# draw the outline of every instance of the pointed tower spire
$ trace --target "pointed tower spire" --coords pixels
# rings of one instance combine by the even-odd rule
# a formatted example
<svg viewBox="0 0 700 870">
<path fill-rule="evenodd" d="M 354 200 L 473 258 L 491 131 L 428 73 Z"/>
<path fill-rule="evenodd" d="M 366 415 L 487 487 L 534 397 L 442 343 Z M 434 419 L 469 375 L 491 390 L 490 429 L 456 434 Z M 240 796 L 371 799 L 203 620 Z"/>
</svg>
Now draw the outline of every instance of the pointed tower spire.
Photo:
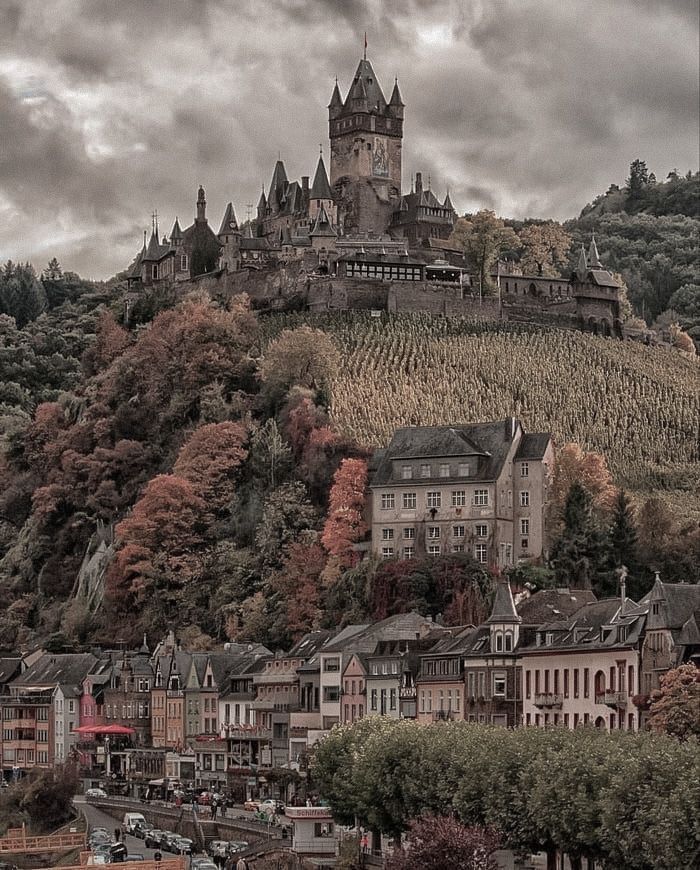
<svg viewBox="0 0 700 870">
<path fill-rule="evenodd" d="M 337 78 L 336 77 L 335 85 L 332 94 L 330 102 L 328 106 L 330 120 L 336 119 L 342 111 L 343 103 L 338 84 Z"/>
<path fill-rule="evenodd" d="M 589 265 L 589 269 L 600 269 L 604 268 L 600 261 L 596 243 L 594 233 L 592 233 L 591 238 L 588 255 Z"/>
<path fill-rule="evenodd" d="M 402 100 L 398 85 L 398 80 L 396 77 L 394 86 L 388 106 L 394 117 L 403 119 L 405 105 Z"/>
<path fill-rule="evenodd" d="M 445 199 L 443 204 L 443 208 L 450 211 L 454 211 L 454 209 L 450 196 L 448 187 Z"/>
<path fill-rule="evenodd" d="M 225 211 L 218 234 L 219 236 L 226 235 L 237 232 L 238 230 L 238 226 L 232 203 L 233 202 L 229 202 L 226 207 Z"/>
<path fill-rule="evenodd" d="M 310 193 L 310 200 L 333 200 L 333 194 L 330 187 L 322 153 L 321 152 L 318 162 L 313 182 Z"/>
<path fill-rule="evenodd" d="M 175 222 L 171 231 L 170 239 L 172 243 L 177 243 L 178 240 L 182 238 L 182 231 L 179 224 L 179 218 L 176 216 Z"/>
<path fill-rule="evenodd" d="M 488 624 L 499 623 L 521 623 L 521 618 L 517 613 L 509 583 L 504 580 L 497 582 L 494 600 L 490 616 L 487 621 Z"/>
<path fill-rule="evenodd" d="M 576 274 L 580 282 L 584 282 L 586 280 L 588 273 L 588 267 L 584 245 L 582 243 L 577 267 Z"/>
</svg>

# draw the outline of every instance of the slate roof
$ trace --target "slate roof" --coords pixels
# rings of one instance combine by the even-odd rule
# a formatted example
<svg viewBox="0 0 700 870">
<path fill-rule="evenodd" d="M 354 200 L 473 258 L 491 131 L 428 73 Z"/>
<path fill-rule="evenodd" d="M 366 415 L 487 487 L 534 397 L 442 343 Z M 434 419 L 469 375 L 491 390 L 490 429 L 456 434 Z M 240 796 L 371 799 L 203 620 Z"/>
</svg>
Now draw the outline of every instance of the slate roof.
<svg viewBox="0 0 700 870">
<path fill-rule="evenodd" d="M 313 228 L 309 234 L 312 237 L 336 237 L 337 234 L 333 228 L 324 206 L 322 205 L 317 215 Z"/>
<path fill-rule="evenodd" d="M 65 686 L 79 686 L 98 660 L 92 653 L 62 654 L 45 653 L 32 665 L 12 681 L 12 686 L 36 690 L 52 688 L 58 685 Z"/>
<path fill-rule="evenodd" d="M 349 643 L 351 639 L 362 633 L 369 628 L 371 628 L 371 624 L 352 624 L 345 627 L 330 639 L 330 641 L 319 650 L 320 653 L 340 651 L 345 650 L 345 645 Z"/>
<path fill-rule="evenodd" d="M 199 686 L 203 685 L 208 657 L 207 653 L 198 653 L 192 653 L 191 667 L 194 669 Z"/>
<path fill-rule="evenodd" d="M 362 630 L 353 634 L 346 639 L 341 637 L 343 632 L 319 652 L 338 652 L 349 653 L 358 652 L 372 655 L 380 641 L 405 640 L 412 640 L 417 639 L 427 631 L 431 630 L 432 622 L 425 617 L 415 612 L 394 615 L 372 625 L 367 626 Z"/>
<path fill-rule="evenodd" d="M 7 683 L 14 678 L 19 675 L 21 668 L 22 661 L 20 657 L 7 657 L 5 658 L 0 658 L 0 687 Z"/>
<path fill-rule="evenodd" d="M 523 620 L 516 611 L 511 590 L 508 581 L 502 581 L 497 583 L 495 593 L 494 601 L 487 624 L 498 623 L 519 623 Z"/>
<path fill-rule="evenodd" d="M 269 250 L 270 246 L 267 239 L 254 237 L 253 238 L 245 237 L 241 239 L 239 244 L 240 250 Z"/>
<path fill-rule="evenodd" d="M 171 252 L 171 248 L 169 244 L 162 244 L 160 243 L 157 230 L 153 230 L 145 253 L 142 257 L 142 261 L 159 261 L 169 254 Z"/>
<path fill-rule="evenodd" d="M 322 154 L 318 162 L 310 194 L 310 199 L 316 199 L 333 200 L 333 194 L 331 190 Z"/>
<path fill-rule="evenodd" d="M 551 441 L 551 435 L 548 433 L 526 433 L 522 438 L 515 456 L 515 460 L 542 460 L 547 448 Z"/>
<path fill-rule="evenodd" d="M 614 278 L 610 272 L 604 269 L 595 269 L 589 271 L 588 277 L 591 282 L 599 286 L 618 288 L 622 285 Z"/>
<path fill-rule="evenodd" d="M 309 659 L 317 652 L 320 647 L 329 640 L 332 635 L 330 631 L 326 630 L 315 630 L 307 633 L 294 644 L 288 653 L 288 657 Z"/>
<path fill-rule="evenodd" d="M 238 225 L 232 203 L 233 202 L 229 202 L 226 207 L 220 228 L 218 234 L 219 236 L 228 234 L 232 231 L 238 231 Z M 173 238 L 173 234 L 171 232 L 171 238 Z"/>
<path fill-rule="evenodd" d="M 598 600 L 592 590 L 584 589 L 545 589 L 538 591 L 532 595 L 519 601 L 516 607 L 518 613 L 524 625 L 539 625 L 560 620 L 565 620 L 584 605 L 591 604 Z"/>
<path fill-rule="evenodd" d="M 508 421 L 494 422 L 435 427 L 409 427 L 396 430 L 389 445 L 377 461 L 377 470 L 372 478 L 371 487 L 383 486 L 399 483 L 405 487 L 406 482 L 395 480 L 392 473 L 392 461 L 397 459 L 420 458 L 444 458 L 456 456 L 479 456 L 480 460 L 475 474 L 470 475 L 469 481 L 488 481 L 497 480 L 513 440 L 507 435 Z M 422 479 L 420 483 L 428 483 L 431 479 Z"/>
<path fill-rule="evenodd" d="M 352 98 L 367 99 L 368 108 L 370 112 L 382 113 L 386 110 L 387 104 L 383 93 L 370 62 L 363 58 L 359 63 L 347 98 L 343 107 L 343 113 L 352 112 Z"/>
<path fill-rule="evenodd" d="M 700 584 L 672 584 L 659 582 L 665 603 L 666 627 L 670 629 L 680 629 L 688 619 L 690 615 L 700 608 Z"/>
</svg>

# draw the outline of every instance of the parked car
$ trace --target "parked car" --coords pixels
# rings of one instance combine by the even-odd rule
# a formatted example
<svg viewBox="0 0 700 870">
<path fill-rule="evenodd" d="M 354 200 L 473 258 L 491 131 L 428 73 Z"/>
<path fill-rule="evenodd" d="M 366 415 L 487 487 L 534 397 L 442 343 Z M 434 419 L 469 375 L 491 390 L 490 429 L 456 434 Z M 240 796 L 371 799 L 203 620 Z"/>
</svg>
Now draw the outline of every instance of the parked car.
<svg viewBox="0 0 700 870">
<path fill-rule="evenodd" d="M 210 857 L 215 858 L 215 857 L 224 858 L 228 857 L 228 848 L 229 844 L 228 841 L 222 841 L 216 840 L 208 843 L 207 851 Z"/>
<path fill-rule="evenodd" d="M 244 810 L 252 812 L 258 812 L 260 805 L 260 801 L 251 799 L 245 801 L 243 805 Z"/>
<path fill-rule="evenodd" d="M 143 862 L 146 860 L 144 855 L 140 853 L 129 853 L 127 859 L 128 862 Z"/>
<path fill-rule="evenodd" d="M 90 788 L 85 791 L 85 796 L 89 798 L 106 798 L 107 796 L 106 791 L 100 788 Z"/>
<path fill-rule="evenodd" d="M 191 866 L 191 870 L 220 870 L 213 862 L 207 858 L 196 858 L 192 859 Z"/>
<path fill-rule="evenodd" d="M 142 822 L 136 822 L 131 833 L 136 837 L 140 839 L 145 839 L 147 833 L 151 830 L 153 830 L 153 825 L 148 822 L 144 821 Z"/>
<path fill-rule="evenodd" d="M 161 836 L 160 843 L 160 847 L 162 851 L 166 851 L 173 852 L 172 843 L 180 836 L 174 832 L 170 831 L 163 831 Z"/>
<path fill-rule="evenodd" d="M 159 829 L 150 829 L 147 833 L 144 839 L 144 844 L 146 848 L 153 849 L 160 849 L 161 837 L 165 832 Z"/>
<path fill-rule="evenodd" d="M 175 854 L 188 855 L 192 855 L 194 842 L 190 839 L 185 837 L 177 837 L 173 842 L 174 847 L 172 850 Z"/>
</svg>

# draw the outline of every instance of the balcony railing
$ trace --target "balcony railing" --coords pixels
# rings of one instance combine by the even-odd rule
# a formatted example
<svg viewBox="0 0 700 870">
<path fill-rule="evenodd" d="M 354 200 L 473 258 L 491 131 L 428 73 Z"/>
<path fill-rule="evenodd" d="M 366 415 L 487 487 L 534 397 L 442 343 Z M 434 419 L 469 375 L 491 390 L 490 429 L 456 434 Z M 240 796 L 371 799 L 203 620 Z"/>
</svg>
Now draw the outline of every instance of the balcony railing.
<svg viewBox="0 0 700 870">
<path fill-rule="evenodd" d="M 538 707 L 545 708 L 554 708 L 561 709 L 563 702 L 563 697 L 561 694 L 549 693 L 539 693 L 535 695 L 534 705 Z"/>
<path fill-rule="evenodd" d="M 454 712 L 450 710 L 438 710 L 433 712 L 433 721 L 452 721 L 454 718 Z"/>
<path fill-rule="evenodd" d="M 621 692 L 606 691 L 603 696 L 603 702 L 608 706 L 619 708 L 627 706 L 627 697 L 625 693 Z"/>
</svg>

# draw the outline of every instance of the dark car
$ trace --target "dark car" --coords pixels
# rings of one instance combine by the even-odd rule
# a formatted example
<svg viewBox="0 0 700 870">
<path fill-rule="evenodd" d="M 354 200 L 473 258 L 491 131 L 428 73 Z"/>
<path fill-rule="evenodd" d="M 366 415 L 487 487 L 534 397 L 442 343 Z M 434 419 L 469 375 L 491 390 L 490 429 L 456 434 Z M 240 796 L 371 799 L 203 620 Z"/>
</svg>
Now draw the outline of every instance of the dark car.
<svg viewBox="0 0 700 870">
<path fill-rule="evenodd" d="M 161 850 L 173 853 L 175 852 L 175 841 L 179 839 L 180 835 L 171 831 L 164 831 L 161 836 L 160 845 Z"/>
<path fill-rule="evenodd" d="M 194 842 L 190 839 L 185 837 L 177 836 L 172 843 L 172 850 L 175 854 L 190 855 L 193 853 Z"/>
<path fill-rule="evenodd" d="M 145 847 L 151 849 L 160 849 L 161 838 L 165 832 L 158 829 L 152 829 L 146 833 L 144 840 Z"/>
<path fill-rule="evenodd" d="M 140 839 L 144 839 L 149 831 L 153 830 L 153 825 L 147 822 L 140 822 L 135 824 L 132 832 L 133 836 L 134 836 Z"/>
</svg>

